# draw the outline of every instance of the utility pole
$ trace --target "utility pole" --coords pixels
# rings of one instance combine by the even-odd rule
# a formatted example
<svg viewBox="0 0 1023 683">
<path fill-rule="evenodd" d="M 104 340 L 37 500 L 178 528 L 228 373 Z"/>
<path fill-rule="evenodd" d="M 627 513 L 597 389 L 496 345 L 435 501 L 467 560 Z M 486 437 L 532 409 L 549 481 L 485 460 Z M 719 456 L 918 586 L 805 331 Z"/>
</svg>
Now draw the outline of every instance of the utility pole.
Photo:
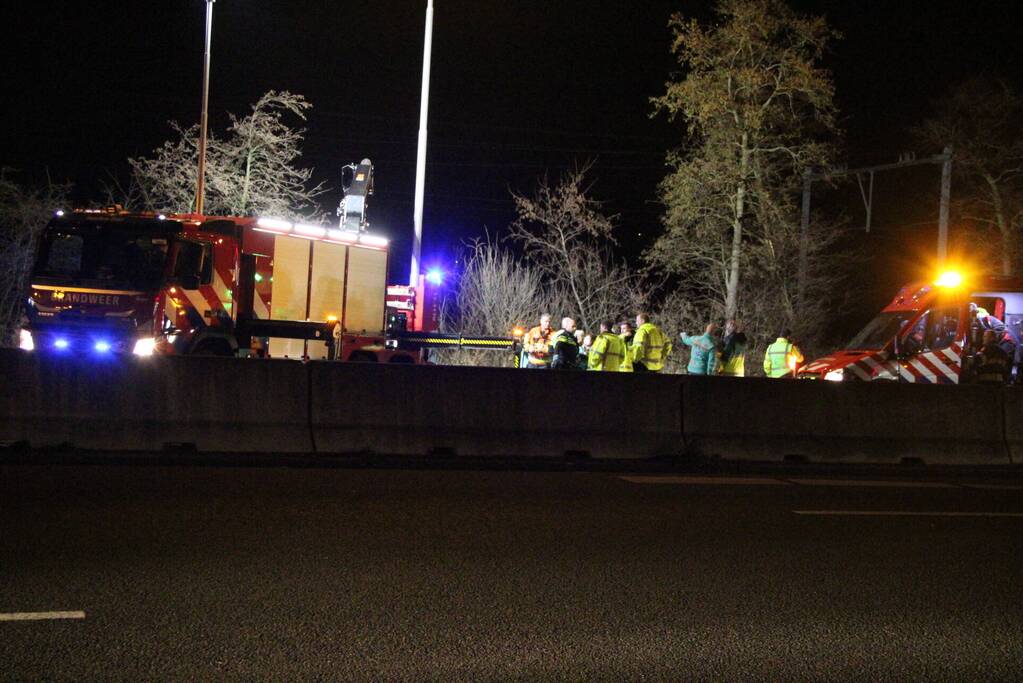
<svg viewBox="0 0 1023 683">
<path fill-rule="evenodd" d="M 420 115 L 420 124 L 418 140 L 414 209 L 414 235 L 411 259 L 410 286 L 418 285 L 421 255 L 425 185 L 427 135 L 427 123 L 429 95 L 433 16 L 434 12 L 433 0 L 428 0 L 426 15 Z"/>
<path fill-rule="evenodd" d="M 943 163 L 939 212 L 938 255 L 939 266 L 944 266 L 947 258 L 948 229 L 951 175 L 952 147 L 948 144 L 944 149 L 943 153 L 944 159 Z"/>
<path fill-rule="evenodd" d="M 839 168 L 818 171 L 806 170 L 804 174 L 797 296 L 797 305 L 801 313 L 803 307 L 808 256 L 808 236 L 810 215 L 811 186 L 814 181 L 837 178 L 854 175 L 859 179 L 862 174 L 870 174 L 869 194 L 865 192 L 861 184 L 860 188 L 866 211 L 866 229 L 869 233 L 872 213 L 873 176 L 875 172 L 885 171 L 925 164 L 942 164 L 942 174 L 941 193 L 939 208 L 939 231 L 937 252 L 939 265 L 943 265 L 947 257 L 947 249 L 951 172 L 953 150 L 952 146 L 946 146 L 941 154 L 919 159 L 912 155 L 905 155 L 897 162 L 853 169 Z"/>
<path fill-rule="evenodd" d="M 215 0 L 206 0 L 206 21 L 202 103 L 200 125 L 200 135 L 198 155 L 198 175 L 195 202 L 195 213 L 203 215 L 204 207 L 204 194 L 208 120 L 209 74 L 210 70 L 213 11 L 213 4 Z"/>
</svg>

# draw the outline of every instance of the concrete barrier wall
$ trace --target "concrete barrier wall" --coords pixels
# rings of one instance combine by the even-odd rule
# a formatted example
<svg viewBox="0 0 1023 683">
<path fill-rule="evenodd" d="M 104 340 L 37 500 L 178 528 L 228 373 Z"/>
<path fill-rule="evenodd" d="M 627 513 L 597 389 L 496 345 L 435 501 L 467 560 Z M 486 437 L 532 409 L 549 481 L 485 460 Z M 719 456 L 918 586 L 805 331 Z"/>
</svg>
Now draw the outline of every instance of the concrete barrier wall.
<svg viewBox="0 0 1023 683">
<path fill-rule="evenodd" d="M 230 452 L 264 451 L 287 452 L 310 452 L 312 448 L 308 426 L 308 372 L 300 363 L 288 361 L 264 361 L 207 357 L 173 358 L 79 358 L 29 354 L 14 350 L 0 350 L 0 441 L 24 441 L 36 447 L 66 444 L 85 449 L 120 450 L 160 450 L 168 444 L 193 444 L 198 450 Z"/>
<path fill-rule="evenodd" d="M 224 452 L 418 455 L 445 454 L 491 457 L 556 457 L 585 454 L 595 458 L 645 458 L 686 453 L 735 460 L 780 460 L 791 455 L 817 462 L 896 463 L 909 458 L 936 464 L 1004 464 L 1023 461 L 1023 389 L 814 382 L 472 368 L 209 358 L 83 359 L 0 350 L 0 441 L 25 441 L 35 447 L 70 445 L 90 450 L 157 451 L 169 444 L 193 444 L 199 451 Z"/>
<path fill-rule="evenodd" d="M 680 389 L 682 378 L 578 372 L 527 371 L 510 369 L 325 363 L 310 363 L 313 400 L 312 426 L 318 452 L 332 453 L 371 452 L 407 455 L 438 453 L 479 456 L 561 456 L 574 453 L 600 458 L 644 458 L 682 453 Z"/>
<path fill-rule="evenodd" d="M 1008 456 L 1013 464 L 1023 463 L 1023 388 L 1013 388 L 1006 390 L 1003 396 L 1004 408 L 1004 427 Z"/>
<path fill-rule="evenodd" d="M 755 379 L 703 378 L 688 377 L 683 388 L 684 435 L 691 450 L 702 454 L 740 460 L 780 460 L 789 455 L 818 462 L 856 462 L 897 463 L 907 458 L 935 464 L 1007 464 L 1009 460 L 1004 436 L 1005 414 L 1003 407 L 1007 390 L 976 386 L 934 386 L 876 383 L 842 383 Z M 1023 424 L 1019 432 L 1023 439 Z"/>
</svg>

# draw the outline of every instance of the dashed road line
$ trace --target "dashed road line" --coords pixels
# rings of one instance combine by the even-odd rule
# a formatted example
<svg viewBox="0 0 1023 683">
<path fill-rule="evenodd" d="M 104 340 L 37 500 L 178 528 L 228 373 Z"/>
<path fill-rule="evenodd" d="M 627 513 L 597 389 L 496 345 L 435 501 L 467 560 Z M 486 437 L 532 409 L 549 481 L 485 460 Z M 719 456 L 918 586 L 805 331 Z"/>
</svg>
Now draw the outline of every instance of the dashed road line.
<svg viewBox="0 0 1023 683">
<path fill-rule="evenodd" d="M 806 487 L 897 488 L 946 489 L 1005 490 L 1010 491 L 1023 490 L 1023 485 L 1001 484 L 958 483 L 935 481 L 918 481 L 894 480 L 790 478 L 706 476 L 661 475 L 631 475 L 618 477 L 622 480 L 636 484 L 705 485 L 721 485 L 782 486 L 795 485 Z"/>
<path fill-rule="evenodd" d="M 992 484 L 974 484 L 965 484 L 962 486 L 969 488 L 988 490 L 1023 490 L 1023 485 L 1014 485 Z"/>
<path fill-rule="evenodd" d="M 685 484 L 708 485 L 755 485 L 778 486 L 789 486 L 788 482 L 782 480 L 770 478 L 759 478 L 749 477 L 745 478 L 733 477 L 670 476 L 622 476 L 621 479 L 636 484 Z"/>
<path fill-rule="evenodd" d="M 822 479 L 788 479 L 794 483 L 806 486 L 858 487 L 906 488 L 959 488 L 954 484 L 942 482 L 918 481 L 880 480 L 844 480 Z"/>
<path fill-rule="evenodd" d="M 0 613 L 0 622 L 7 621 L 26 621 L 49 620 L 85 619 L 86 615 L 84 611 L 50 611 L 46 612 L 22 612 Z"/>
<path fill-rule="evenodd" d="M 896 517 L 900 516 L 913 517 L 975 517 L 998 518 L 1023 518 L 1023 512 L 951 512 L 929 511 L 880 511 L 858 510 L 793 510 L 793 514 L 808 516 L 865 516 Z"/>
</svg>

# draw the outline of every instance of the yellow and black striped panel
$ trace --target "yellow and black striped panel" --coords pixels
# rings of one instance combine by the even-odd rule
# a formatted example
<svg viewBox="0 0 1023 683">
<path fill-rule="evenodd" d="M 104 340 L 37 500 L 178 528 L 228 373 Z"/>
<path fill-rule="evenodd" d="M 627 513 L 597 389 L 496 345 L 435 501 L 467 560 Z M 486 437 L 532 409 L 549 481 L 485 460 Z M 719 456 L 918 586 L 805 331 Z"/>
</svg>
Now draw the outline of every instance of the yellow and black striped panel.
<svg viewBox="0 0 1023 683">
<path fill-rule="evenodd" d="M 416 337 L 408 339 L 412 341 L 422 344 L 439 345 L 457 346 L 460 341 L 458 338 L 426 337 Z"/>
<path fill-rule="evenodd" d="M 488 337 L 465 337 L 457 335 L 449 335 L 434 333 L 404 333 L 399 335 L 400 342 L 411 346 L 449 348 L 469 348 L 502 350 L 515 348 L 518 341 L 512 338 Z"/>
<path fill-rule="evenodd" d="M 479 338 L 471 338 L 463 337 L 461 340 L 461 346 L 468 346 L 492 348 L 510 348 L 515 344 L 515 340 L 511 339 Z"/>
</svg>

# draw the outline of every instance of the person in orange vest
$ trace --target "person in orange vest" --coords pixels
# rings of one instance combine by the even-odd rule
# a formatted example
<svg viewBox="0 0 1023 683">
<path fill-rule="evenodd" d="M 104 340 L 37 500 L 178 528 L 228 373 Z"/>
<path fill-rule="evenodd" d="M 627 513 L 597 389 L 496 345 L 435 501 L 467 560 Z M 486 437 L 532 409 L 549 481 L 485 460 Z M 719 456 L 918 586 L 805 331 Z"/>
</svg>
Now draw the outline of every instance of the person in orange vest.
<svg viewBox="0 0 1023 683">
<path fill-rule="evenodd" d="M 528 369 L 549 369 L 551 360 L 550 343 L 554 333 L 551 327 L 551 315 L 544 313 L 540 319 L 540 324 L 529 330 L 523 341 L 523 349 L 525 360 L 521 367 Z"/>
</svg>

